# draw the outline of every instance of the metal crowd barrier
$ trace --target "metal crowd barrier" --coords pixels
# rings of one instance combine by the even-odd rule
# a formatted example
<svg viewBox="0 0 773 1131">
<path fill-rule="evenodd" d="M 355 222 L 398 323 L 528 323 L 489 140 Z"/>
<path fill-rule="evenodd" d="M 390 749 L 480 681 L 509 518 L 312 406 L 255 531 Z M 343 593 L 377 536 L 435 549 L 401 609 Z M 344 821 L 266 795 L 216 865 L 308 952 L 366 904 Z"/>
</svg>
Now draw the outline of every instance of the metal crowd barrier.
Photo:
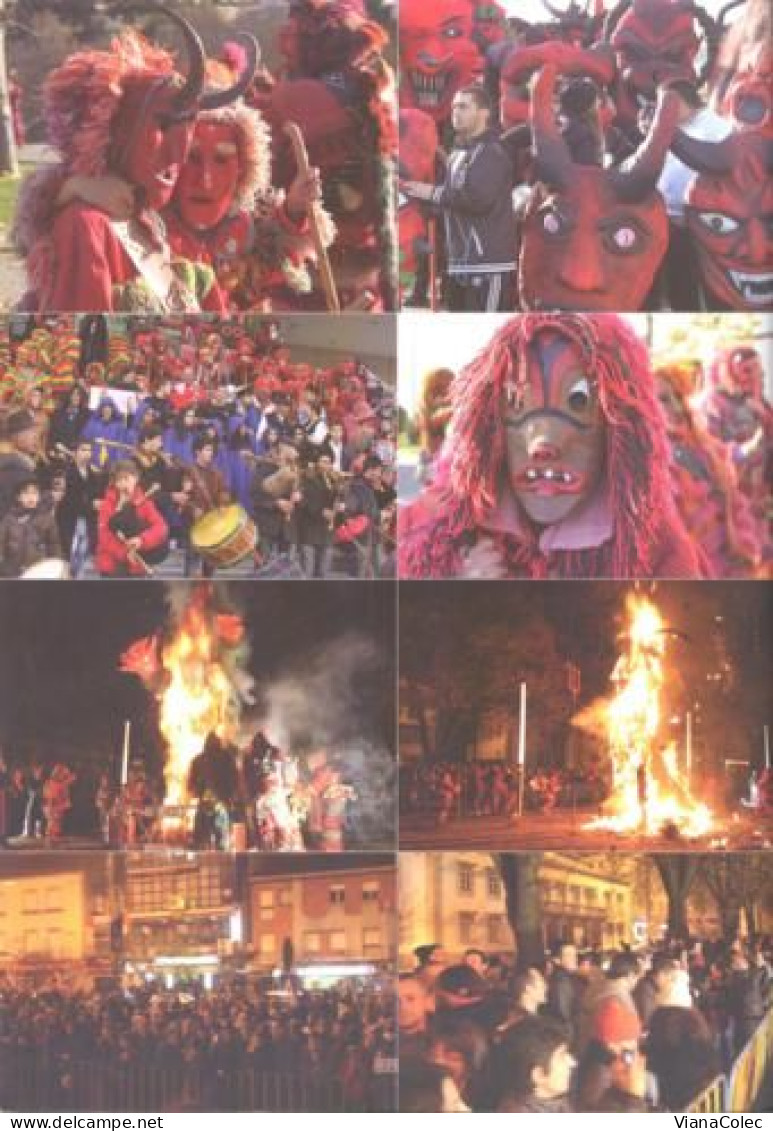
<svg viewBox="0 0 773 1131">
<path fill-rule="evenodd" d="M 249 1111 L 274 1113 L 307 1112 L 341 1113 L 347 1110 L 344 1088 L 339 1081 L 300 1073 L 268 1072 L 256 1069 L 216 1070 L 204 1074 L 196 1064 L 165 1066 L 150 1064 L 121 1065 L 119 1061 L 76 1060 L 66 1056 L 12 1055 L 5 1055 L 0 1070 L 0 1110 L 40 1112 L 65 1110 L 130 1113 L 196 1110 Z"/>
<path fill-rule="evenodd" d="M 736 1058 L 728 1075 L 720 1075 L 696 1098 L 686 1110 L 691 1113 L 703 1114 L 718 1113 L 747 1113 L 752 1111 L 765 1083 L 767 1071 L 773 1071 L 773 1010 L 770 1010 Z"/>
</svg>

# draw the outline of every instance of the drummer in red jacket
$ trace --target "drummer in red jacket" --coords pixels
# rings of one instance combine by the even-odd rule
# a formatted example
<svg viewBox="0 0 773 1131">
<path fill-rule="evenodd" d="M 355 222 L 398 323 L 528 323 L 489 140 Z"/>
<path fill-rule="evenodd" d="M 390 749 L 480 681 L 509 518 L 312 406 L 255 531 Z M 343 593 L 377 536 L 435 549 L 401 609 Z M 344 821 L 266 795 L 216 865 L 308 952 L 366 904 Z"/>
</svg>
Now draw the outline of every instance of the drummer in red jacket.
<svg viewBox="0 0 773 1131">
<path fill-rule="evenodd" d="M 110 483 L 99 511 L 96 563 L 101 576 L 111 577 L 139 577 L 152 575 L 152 566 L 164 560 L 168 552 L 168 526 L 149 495 L 143 492 L 139 485 L 139 470 L 132 461 L 118 461 L 113 465 Z"/>
</svg>

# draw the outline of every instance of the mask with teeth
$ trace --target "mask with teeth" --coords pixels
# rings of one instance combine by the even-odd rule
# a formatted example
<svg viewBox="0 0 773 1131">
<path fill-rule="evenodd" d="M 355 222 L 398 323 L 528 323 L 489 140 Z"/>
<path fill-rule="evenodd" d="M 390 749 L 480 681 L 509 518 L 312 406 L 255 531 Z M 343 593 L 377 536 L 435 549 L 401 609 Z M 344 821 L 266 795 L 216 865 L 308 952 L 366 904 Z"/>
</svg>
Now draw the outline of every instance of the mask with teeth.
<svg viewBox="0 0 773 1131">
<path fill-rule="evenodd" d="M 773 140 L 756 131 L 740 130 L 717 142 L 701 140 L 678 132 L 672 146 L 676 155 L 698 174 L 687 192 L 685 219 L 696 253 L 699 274 L 710 308 L 760 312 L 773 310 L 773 271 L 770 266 L 773 228 Z"/>
<path fill-rule="evenodd" d="M 469 84 L 484 70 L 484 60 L 474 41 L 473 5 L 471 0 L 402 0 L 400 7 L 400 50 L 401 72 L 400 103 L 402 107 L 419 109 L 427 113 L 439 124 L 449 119 L 454 96 L 459 89 Z"/>
<path fill-rule="evenodd" d="M 533 89 L 531 120 L 535 170 L 538 182 L 525 216 L 519 262 L 519 288 L 522 307 L 527 310 L 636 311 L 642 308 L 667 250 L 669 234 L 667 212 L 656 185 L 676 126 L 678 110 L 676 95 L 661 94 L 657 112 L 647 136 L 638 151 L 620 167 L 610 169 L 576 163 L 558 127 L 553 108 L 556 71 L 548 66 L 542 70 Z"/>
<path fill-rule="evenodd" d="M 705 11 L 691 0 L 621 0 L 608 15 L 604 27 L 604 39 L 614 49 L 620 81 L 617 100 L 622 124 L 635 127 L 638 106 L 641 100 L 653 102 L 659 87 L 668 82 L 683 81 L 694 85 L 703 82 L 711 70 L 716 53 L 715 24 Z M 701 72 L 697 74 L 696 59 L 701 43 L 699 30 L 703 30 L 708 56 Z"/>
<path fill-rule="evenodd" d="M 531 76 L 545 65 L 553 65 L 562 76 L 583 76 L 592 79 L 599 88 L 605 88 L 612 83 L 615 72 L 614 57 L 609 53 L 589 50 L 583 47 L 551 39 L 536 44 L 518 45 L 509 52 L 502 68 L 500 82 L 502 124 L 507 129 L 528 123 L 531 101 L 529 83 Z"/>
<path fill-rule="evenodd" d="M 578 510 L 595 495 L 602 473 L 605 447 L 604 424 L 595 376 L 587 370 L 586 360 L 577 344 L 557 331 L 549 330 L 535 336 L 523 358 L 516 362 L 525 372 L 516 373 L 517 384 L 507 384 L 502 409 L 504 418 L 507 484 L 522 510 L 532 522 L 540 526 L 553 525 Z"/>
</svg>

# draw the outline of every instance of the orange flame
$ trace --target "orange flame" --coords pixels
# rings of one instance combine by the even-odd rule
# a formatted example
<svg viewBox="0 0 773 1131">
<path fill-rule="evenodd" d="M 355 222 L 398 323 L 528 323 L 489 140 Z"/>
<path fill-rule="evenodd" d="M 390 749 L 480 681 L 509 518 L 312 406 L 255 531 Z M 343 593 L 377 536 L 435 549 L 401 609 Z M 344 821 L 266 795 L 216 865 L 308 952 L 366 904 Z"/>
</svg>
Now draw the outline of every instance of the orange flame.
<svg viewBox="0 0 773 1131">
<path fill-rule="evenodd" d="M 239 702 L 222 654 L 222 643 L 217 616 L 208 612 L 205 602 L 194 598 L 185 608 L 178 628 L 171 640 L 162 647 L 161 666 L 167 677 L 159 698 L 159 726 L 168 746 L 168 756 L 165 768 L 166 804 L 172 806 L 184 805 L 188 800 L 187 781 L 191 762 L 201 752 L 207 735 L 212 731 L 225 741 L 233 741 L 238 731 Z M 229 616 L 232 640 L 241 634 L 235 632 L 236 622 L 243 628 L 241 620 Z"/>
<path fill-rule="evenodd" d="M 666 673 L 666 626 L 658 609 L 648 597 L 630 593 L 627 599 L 628 624 L 625 648 L 619 657 L 611 676 L 615 689 L 613 697 L 589 712 L 596 717 L 599 710 L 612 764 L 612 790 L 603 815 L 586 825 L 590 829 L 605 829 L 618 833 L 659 831 L 664 825 L 673 824 L 687 837 L 703 836 L 711 829 L 712 815 L 708 807 L 693 797 L 689 778 L 691 770 L 672 741 L 664 743 L 662 736 L 662 695 Z M 581 726 L 589 721 L 586 712 L 574 722 Z"/>
</svg>

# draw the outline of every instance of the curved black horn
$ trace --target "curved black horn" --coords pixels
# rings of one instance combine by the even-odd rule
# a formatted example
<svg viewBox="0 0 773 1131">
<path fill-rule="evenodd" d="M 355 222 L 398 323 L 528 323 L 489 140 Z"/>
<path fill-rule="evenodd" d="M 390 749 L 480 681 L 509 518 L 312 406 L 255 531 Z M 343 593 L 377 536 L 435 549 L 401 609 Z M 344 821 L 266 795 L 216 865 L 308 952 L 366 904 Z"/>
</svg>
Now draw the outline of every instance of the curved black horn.
<svg viewBox="0 0 773 1131">
<path fill-rule="evenodd" d="M 542 6 L 557 20 L 561 20 L 566 15 L 565 11 L 555 5 L 549 0 L 541 0 Z"/>
<path fill-rule="evenodd" d="M 178 12 L 152 0 L 138 0 L 138 2 L 120 6 L 119 12 L 142 11 L 164 16 L 179 29 L 184 40 L 188 56 L 188 71 L 182 86 L 175 96 L 174 105 L 176 111 L 181 112 L 194 106 L 198 99 L 204 84 L 206 55 L 202 41 L 190 22 Z"/>
<path fill-rule="evenodd" d="M 725 20 L 728 13 L 734 9 L 746 3 L 746 0 L 728 0 L 730 1 L 721 8 L 716 18 L 716 23 L 720 30 L 724 30 Z"/>
<path fill-rule="evenodd" d="M 706 59 L 697 77 L 698 81 L 701 85 L 707 81 L 713 70 L 719 49 L 722 29 L 718 22 L 705 10 L 696 6 L 693 15 L 703 31 L 706 49 Z"/>
<path fill-rule="evenodd" d="M 691 136 L 678 128 L 672 140 L 671 149 L 678 158 L 696 172 L 720 175 L 729 172 L 733 165 L 733 157 L 731 145 L 732 135 L 718 142 L 711 142 Z"/>
<path fill-rule="evenodd" d="M 261 56 L 260 47 L 257 39 L 248 33 L 240 33 L 234 38 L 245 46 L 247 58 L 243 71 L 234 85 L 227 89 L 207 92 L 200 99 L 200 109 L 205 110 L 212 110 L 219 109 L 232 103 L 243 96 L 253 83 L 260 61 Z"/>
<path fill-rule="evenodd" d="M 679 118 L 680 98 L 675 92 L 661 91 L 658 95 L 658 103 L 648 135 L 635 152 L 619 166 L 609 171 L 609 179 L 619 197 L 630 202 L 641 200 L 654 190 L 662 171 L 665 159 L 672 142 Z"/>
<path fill-rule="evenodd" d="M 633 5 L 633 0 L 620 0 L 616 7 L 610 10 L 604 19 L 602 27 L 602 40 L 608 43 L 622 18 Z"/>
<path fill-rule="evenodd" d="M 573 176 L 574 165 L 569 148 L 558 127 L 554 110 L 555 68 L 543 67 L 531 90 L 530 122 L 535 171 L 537 178 L 556 188 L 567 189 Z"/>
</svg>

